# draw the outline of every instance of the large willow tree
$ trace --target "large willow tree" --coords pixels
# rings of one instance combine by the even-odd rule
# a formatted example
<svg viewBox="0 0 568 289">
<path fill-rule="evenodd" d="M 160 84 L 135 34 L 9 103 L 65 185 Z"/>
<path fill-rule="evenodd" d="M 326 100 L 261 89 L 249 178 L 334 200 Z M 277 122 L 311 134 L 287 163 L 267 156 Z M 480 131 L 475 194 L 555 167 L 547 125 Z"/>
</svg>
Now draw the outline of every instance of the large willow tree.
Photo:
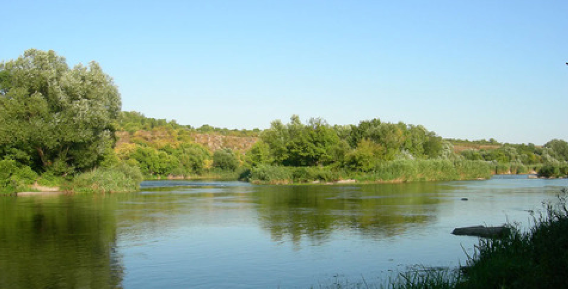
<svg viewBox="0 0 568 289">
<path fill-rule="evenodd" d="M 0 63 L 0 159 L 13 159 L 38 171 L 52 171 L 58 174 L 66 174 L 94 167 L 102 160 L 105 150 L 114 144 L 114 131 L 111 123 L 117 118 L 121 108 L 121 102 L 119 92 L 111 77 L 104 73 L 96 62 L 91 62 L 88 66 L 78 65 L 71 69 L 67 65 L 65 58 L 57 55 L 54 51 L 45 51 L 30 49 L 16 59 Z"/>
</svg>

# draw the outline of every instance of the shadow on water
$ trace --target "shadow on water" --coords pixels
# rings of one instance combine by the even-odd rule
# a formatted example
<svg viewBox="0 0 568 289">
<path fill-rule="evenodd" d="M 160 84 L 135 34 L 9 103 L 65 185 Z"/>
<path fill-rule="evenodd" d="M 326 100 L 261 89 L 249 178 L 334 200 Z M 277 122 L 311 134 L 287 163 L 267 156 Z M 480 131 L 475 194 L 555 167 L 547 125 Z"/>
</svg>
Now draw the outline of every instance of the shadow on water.
<svg viewBox="0 0 568 289">
<path fill-rule="evenodd" d="M 121 288 L 123 271 L 120 255 L 116 253 L 116 221 L 114 215 L 116 203 L 110 203 L 104 200 L 91 200 L 85 204 L 80 197 L 61 196 L 56 198 L 0 198 L 2 210 L 0 212 L 0 288 Z"/>
</svg>

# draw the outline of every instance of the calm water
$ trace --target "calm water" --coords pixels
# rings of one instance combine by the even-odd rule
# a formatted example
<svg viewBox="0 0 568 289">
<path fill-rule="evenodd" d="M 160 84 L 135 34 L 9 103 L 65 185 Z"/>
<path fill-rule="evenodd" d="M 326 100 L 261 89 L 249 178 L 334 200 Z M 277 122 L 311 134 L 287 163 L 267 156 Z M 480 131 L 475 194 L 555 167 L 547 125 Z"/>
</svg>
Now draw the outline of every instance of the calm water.
<svg viewBox="0 0 568 289">
<path fill-rule="evenodd" d="M 0 197 L 0 288 L 305 288 L 333 283 L 336 278 L 356 281 L 376 282 L 393 271 L 402 271 L 418 266 L 457 266 L 466 262 L 466 252 L 471 255 L 478 238 L 451 235 L 452 228 L 479 224 L 500 225 L 508 221 L 528 225 L 530 218 L 529 210 L 539 211 L 544 200 L 554 200 L 561 188 L 568 186 L 568 180 L 552 180 L 501 178 L 485 181 L 470 181 L 381 185 L 314 186 L 255 186 L 239 182 L 208 182 L 160 181 L 144 182 L 142 192 L 104 196 Z"/>
</svg>

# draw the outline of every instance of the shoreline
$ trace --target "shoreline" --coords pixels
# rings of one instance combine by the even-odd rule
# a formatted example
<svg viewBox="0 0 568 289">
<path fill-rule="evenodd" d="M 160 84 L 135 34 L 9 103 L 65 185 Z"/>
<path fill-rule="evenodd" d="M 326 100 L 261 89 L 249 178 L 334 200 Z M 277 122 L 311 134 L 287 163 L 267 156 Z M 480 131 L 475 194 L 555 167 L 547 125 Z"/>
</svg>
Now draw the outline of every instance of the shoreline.
<svg viewBox="0 0 568 289">
<path fill-rule="evenodd" d="M 54 196 L 66 194 L 68 193 L 61 191 L 25 191 L 23 192 L 18 192 L 14 193 L 14 196 L 20 197 L 35 196 Z"/>
</svg>

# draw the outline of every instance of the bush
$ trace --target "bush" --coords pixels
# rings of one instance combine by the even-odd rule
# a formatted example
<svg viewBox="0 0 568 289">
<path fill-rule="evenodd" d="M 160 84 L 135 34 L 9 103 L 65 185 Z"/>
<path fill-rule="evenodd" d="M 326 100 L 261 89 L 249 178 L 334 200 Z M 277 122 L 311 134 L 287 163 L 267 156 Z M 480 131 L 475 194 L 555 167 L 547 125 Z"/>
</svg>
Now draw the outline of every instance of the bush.
<svg viewBox="0 0 568 289">
<path fill-rule="evenodd" d="M 227 149 L 223 149 L 225 150 L 218 150 L 214 152 L 213 157 L 213 166 L 217 168 L 234 171 L 239 165 L 239 162 L 237 158 L 232 151 L 233 150 Z"/>
<path fill-rule="evenodd" d="M 259 165 L 259 166 L 251 168 L 250 176 L 250 180 L 254 182 L 255 181 L 268 182 L 287 181 L 291 181 L 293 177 L 293 168 L 289 167 L 278 166 L 266 165 Z"/>
<path fill-rule="evenodd" d="M 507 174 L 511 173 L 511 167 L 509 163 L 498 163 L 496 164 L 495 165 L 495 174 Z"/>
<path fill-rule="evenodd" d="M 528 174 L 529 172 L 529 168 L 527 166 L 523 165 L 518 165 L 516 169 L 516 174 Z"/>
<path fill-rule="evenodd" d="M 143 178 L 141 173 L 138 167 L 130 166 L 124 163 L 110 168 L 99 168 L 76 176 L 72 184 L 72 191 L 79 193 L 104 193 L 127 192 L 139 190 L 139 185 Z"/>
<path fill-rule="evenodd" d="M 542 166 L 538 172 L 538 176 L 541 177 L 549 178 L 554 177 L 559 177 L 560 175 L 561 174 L 559 165 L 555 164 L 546 164 Z"/>
<path fill-rule="evenodd" d="M 298 182 L 302 183 L 316 181 L 326 181 L 324 182 L 336 180 L 338 179 L 329 167 L 295 167 L 292 174 L 294 182 Z"/>
<path fill-rule="evenodd" d="M 26 166 L 18 166 L 17 162 L 13 160 L 2 160 L 0 163 L 0 193 L 13 193 L 25 188 L 30 185 L 34 183 L 38 176 L 30 167 Z"/>
</svg>

